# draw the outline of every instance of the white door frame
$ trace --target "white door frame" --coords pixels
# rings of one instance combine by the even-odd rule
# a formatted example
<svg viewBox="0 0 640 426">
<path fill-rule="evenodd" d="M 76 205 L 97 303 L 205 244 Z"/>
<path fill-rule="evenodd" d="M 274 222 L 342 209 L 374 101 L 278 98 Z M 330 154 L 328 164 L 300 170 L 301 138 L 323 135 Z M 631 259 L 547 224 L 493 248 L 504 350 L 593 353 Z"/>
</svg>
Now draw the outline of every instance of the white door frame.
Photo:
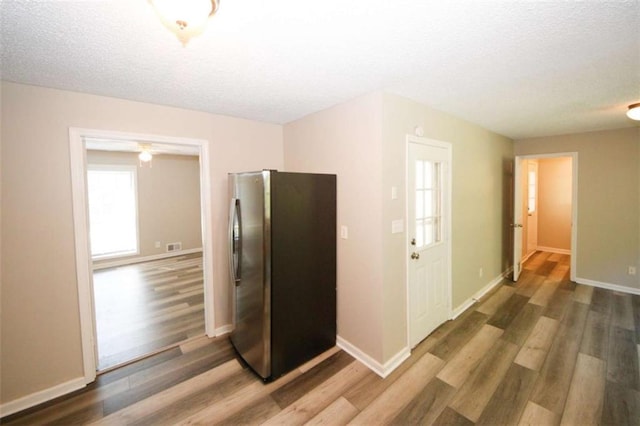
<svg viewBox="0 0 640 426">
<path fill-rule="evenodd" d="M 517 180 L 515 174 L 519 171 L 519 166 L 522 160 L 571 157 L 572 161 L 572 214 L 571 239 L 570 272 L 570 280 L 575 282 L 577 274 L 577 259 L 578 255 L 577 248 L 578 222 L 578 152 L 560 152 L 562 153 L 539 154 L 519 155 L 515 156 L 514 179 L 514 213 L 513 224 L 518 223 L 519 219 L 515 217 L 516 205 L 518 199 L 522 200 L 522 185 L 517 185 Z M 515 243 L 515 238 L 511 238 L 514 243 L 514 253 L 516 252 Z M 513 255 L 514 268 L 517 260 Z"/>
<path fill-rule="evenodd" d="M 446 221 L 444 232 L 449 241 L 448 254 L 447 277 L 448 319 L 452 318 L 452 209 L 452 178 L 453 174 L 452 155 L 453 148 L 451 143 L 412 135 L 406 135 L 405 152 L 405 217 L 406 229 L 409 230 L 409 196 L 413 196 L 409 192 L 409 148 L 411 143 L 421 144 L 427 146 L 432 146 L 446 149 L 448 153 L 448 164 L 446 172 L 447 174 L 446 193 L 448 209 L 444 216 Z M 411 347 L 411 322 L 410 299 L 410 280 L 409 273 L 411 248 L 410 250 L 409 232 L 405 232 L 405 274 L 406 278 L 405 285 L 406 298 L 407 346 Z"/>
<path fill-rule="evenodd" d="M 201 225 L 203 252 L 205 330 L 207 335 L 212 338 L 215 334 L 214 296 L 212 279 L 213 275 L 212 246 L 212 217 L 209 145 L 208 140 L 183 138 L 79 128 L 70 127 L 69 132 L 73 214 L 75 237 L 76 271 L 84 372 L 85 383 L 90 383 L 95 380 L 96 374 L 95 321 L 93 294 L 92 265 L 90 252 L 86 173 L 87 167 L 85 138 L 99 139 L 104 141 L 123 142 L 130 141 L 188 146 L 198 149 L 200 168 L 201 214 Z"/>
</svg>

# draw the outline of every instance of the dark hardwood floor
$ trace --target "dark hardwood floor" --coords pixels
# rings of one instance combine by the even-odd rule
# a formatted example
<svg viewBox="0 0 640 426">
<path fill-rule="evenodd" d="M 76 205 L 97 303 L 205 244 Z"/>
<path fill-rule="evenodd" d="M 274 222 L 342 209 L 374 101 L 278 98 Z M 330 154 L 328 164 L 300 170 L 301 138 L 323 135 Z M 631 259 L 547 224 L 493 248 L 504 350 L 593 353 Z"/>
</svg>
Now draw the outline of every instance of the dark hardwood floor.
<svg viewBox="0 0 640 426">
<path fill-rule="evenodd" d="M 569 257 L 538 252 L 526 264 L 521 279 L 515 284 L 508 281 L 453 321 L 447 322 L 414 349 L 410 358 L 384 380 L 337 347 L 266 386 L 237 361 L 227 338 L 199 339 L 99 376 L 97 381 L 81 391 L 5 419 L 6 424 L 149 424 L 288 424 L 373 425 L 377 424 L 534 425 L 640 424 L 640 376 L 638 364 L 640 345 L 640 297 L 576 284 L 569 280 Z"/>
<path fill-rule="evenodd" d="M 202 258 L 201 252 L 158 260 L 99 270 L 94 271 L 93 280 L 99 361 L 97 370 L 101 371 L 158 351 L 191 338 L 204 335 L 204 296 Z"/>
</svg>

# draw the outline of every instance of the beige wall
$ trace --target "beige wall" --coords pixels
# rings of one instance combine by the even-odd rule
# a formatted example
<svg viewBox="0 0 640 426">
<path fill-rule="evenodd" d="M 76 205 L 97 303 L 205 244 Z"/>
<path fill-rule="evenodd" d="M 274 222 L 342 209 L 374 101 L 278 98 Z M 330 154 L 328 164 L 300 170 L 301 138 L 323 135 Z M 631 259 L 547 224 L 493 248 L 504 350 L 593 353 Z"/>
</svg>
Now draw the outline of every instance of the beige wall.
<svg viewBox="0 0 640 426">
<path fill-rule="evenodd" d="M 406 277 L 406 234 L 391 234 L 391 220 L 405 218 L 406 192 L 405 172 L 406 152 L 406 134 L 413 134 L 416 126 L 424 128 L 424 137 L 451 143 L 453 152 L 452 177 L 452 260 L 453 308 L 458 307 L 492 280 L 509 268 L 510 262 L 509 214 L 511 190 L 510 171 L 513 158 L 513 144 L 511 140 L 486 130 L 473 124 L 407 99 L 391 94 L 385 94 L 383 106 L 383 144 L 382 183 L 380 190 L 383 213 L 380 231 L 383 236 L 383 280 L 385 307 L 384 325 L 385 361 L 394 355 L 406 342 L 406 304 L 405 285 Z M 390 193 L 392 185 L 398 187 L 399 199 L 391 200 Z M 483 277 L 479 277 L 479 267 L 484 269 Z"/>
<path fill-rule="evenodd" d="M 522 140 L 515 142 L 516 155 L 527 155 L 568 152 L 578 152 L 578 160 L 577 247 L 573 250 L 577 257 L 576 277 L 597 282 L 625 286 L 636 289 L 640 288 L 640 275 L 632 276 L 627 274 L 628 266 L 637 266 L 640 261 L 640 193 L 639 188 L 640 162 L 640 127 Z"/>
<path fill-rule="evenodd" d="M 406 134 L 413 134 L 416 124 L 423 127 L 428 137 L 453 143 L 453 306 L 457 307 L 509 267 L 508 219 L 509 179 L 508 171 L 513 157 L 513 146 L 510 140 L 458 119 L 409 100 L 390 94 L 375 93 L 312 115 L 286 125 L 284 131 L 285 165 L 288 170 L 309 170 L 338 174 L 338 224 L 349 226 L 349 239 L 338 242 L 338 335 L 383 365 L 407 346 L 407 332 L 405 234 L 391 234 L 391 220 L 405 219 Z M 398 199 L 391 200 L 391 186 L 398 189 Z M 484 278 L 478 277 L 479 267 L 484 267 Z"/>
<path fill-rule="evenodd" d="M 152 167 L 139 167 L 137 153 L 87 150 L 87 164 L 128 165 L 136 166 L 137 174 L 139 240 L 140 253 L 134 258 L 166 253 L 166 243 L 182 242 L 182 250 L 202 248 L 200 196 L 200 177 L 199 156 L 157 154 L 153 156 Z M 94 262 L 97 264 L 112 261 L 112 259 Z M 160 248 L 155 248 L 155 242 L 160 242 Z"/>
<path fill-rule="evenodd" d="M 571 250 L 572 173 L 571 157 L 561 157 L 559 158 L 542 158 L 538 160 L 538 246 L 552 249 Z"/>
<path fill-rule="evenodd" d="M 74 127 L 203 139 L 209 140 L 211 149 L 211 189 L 214 241 L 213 256 L 216 327 L 231 323 L 226 263 L 227 172 L 283 167 L 282 126 L 174 108 L 3 82 L 1 103 L 2 177 L 2 279 L 0 384 L 1 402 L 4 403 L 83 376 L 78 308 L 72 208 L 68 129 Z"/>
<path fill-rule="evenodd" d="M 337 225 L 348 227 L 348 240 L 338 238 L 337 253 L 337 299 L 338 335 L 378 361 L 383 359 L 383 351 L 380 331 L 382 327 L 382 278 L 383 258 L 382 254 L 380 189 L 381 185 L 381 112 L 382 98 L 380 94 L 371 94 L 284 125 L 284 157 L 286 170 L 337 174 Z"/>
</svg>

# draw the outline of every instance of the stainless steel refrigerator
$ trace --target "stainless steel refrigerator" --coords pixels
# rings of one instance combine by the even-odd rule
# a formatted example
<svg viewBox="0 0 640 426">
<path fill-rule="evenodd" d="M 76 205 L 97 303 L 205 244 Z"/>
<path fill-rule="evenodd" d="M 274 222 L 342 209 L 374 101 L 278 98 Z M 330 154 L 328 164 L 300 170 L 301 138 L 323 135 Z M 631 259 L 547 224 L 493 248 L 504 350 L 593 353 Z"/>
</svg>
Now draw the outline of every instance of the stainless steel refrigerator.
<svg viewBox="0 0 640 426">
<path fill-rule="evenodd" d="M 234 329 L 231 334 L 231 341 L 237 352 L 252 369 L 266 381 L 275 379 L 335 345 L 336 331 L 336 175 L 295 173 L 266 170 L 259 172 L 229 174 L 230 213 L 229 218 L 229 264 L 234 296 Z"/>
</svg>

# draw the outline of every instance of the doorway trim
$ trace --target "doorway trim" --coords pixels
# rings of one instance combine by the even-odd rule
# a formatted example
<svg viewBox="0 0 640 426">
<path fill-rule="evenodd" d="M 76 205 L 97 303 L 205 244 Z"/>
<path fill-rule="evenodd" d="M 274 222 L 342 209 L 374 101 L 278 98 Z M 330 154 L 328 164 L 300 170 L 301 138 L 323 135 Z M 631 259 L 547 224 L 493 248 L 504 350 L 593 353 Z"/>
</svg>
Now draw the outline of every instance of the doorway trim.
<svg viewBox="0 0 640 426">
<path fill-rule="evenodd" d="M 533 159 L 562 158 L 570 157 L 572 160 L 572 192 L 571 233 L 570 266 L 570 280 L 575 282 L 577 274 L 577 257 L 578 213 L 578 152 L 563 152 L 559 153 L 536 154 L 520 155 L 515 155 L 515 163 L 519 165 L 519 161 Z M 513 196 L 514 208 L 519 193 L 522 197 L 522 190 L 521 185 L 514 185 L 514 198 Z M 513 223 L 516 223 L 517 218 L 513 217 Z M 514 184 L 516 180 L 514 175 Z M 512 260 L 515 261 L 515 255 Z M 514 174 L 516 169 L 514 166 Z"/>
<path fill-rule="evenodd" d="M 211 182 L 209 142 L 203 139 L 184 138 L 70 127 L 69 131 L 72 196 L 78 299 L 85 385 L 92 382 L 96 379 L 96 334 L 94 312 L 92 265 L 90 250 L 86 173 L 87 167 L 85 138 L 98 139 L 108 142 L 137 142 L 160 143 L 196 148 L 199 155 L 202 248 L 203 254 L 205 329 L 206 335 L 212 338 L 215 334 L 214 295 L 213 287 L 212 224 Z"/>
<path fill-rule="evenodd" d="M 450 320 L 453 316 L 452 301 L 452 267 L 453 263 L 452 254 L 452 222 L 453 200 L 452 185 L 453 177 L 453 143 L 407 134 L 405 145 L 405 207 L 404 205 L 406 229 L 409 230 L 409 197 L 412 196 L 409 192 L 409 162 L 410 158 L 409 153 L 410 144 L 414 143 L 429 146 L 447 149 L 448 163 L 445 173 L 447 174 L 446 193 L 448 208 L 444 215 L 446 222 L 446 226 L 443 231 L 449 240 L 447 256 L 448 257 L 447 274 L 447 296 L 448 312 L 447 316 Z M 408 230 L 405 234 L 405 249 L 404 253 L 405 269 L 406 322 L 407 326 L 406 342 L 410 351 L 412 350 L 411 337 L 410 283 L 410 277 L 409 273 L 410 263 L 410 238 Z"/>
</svg>

